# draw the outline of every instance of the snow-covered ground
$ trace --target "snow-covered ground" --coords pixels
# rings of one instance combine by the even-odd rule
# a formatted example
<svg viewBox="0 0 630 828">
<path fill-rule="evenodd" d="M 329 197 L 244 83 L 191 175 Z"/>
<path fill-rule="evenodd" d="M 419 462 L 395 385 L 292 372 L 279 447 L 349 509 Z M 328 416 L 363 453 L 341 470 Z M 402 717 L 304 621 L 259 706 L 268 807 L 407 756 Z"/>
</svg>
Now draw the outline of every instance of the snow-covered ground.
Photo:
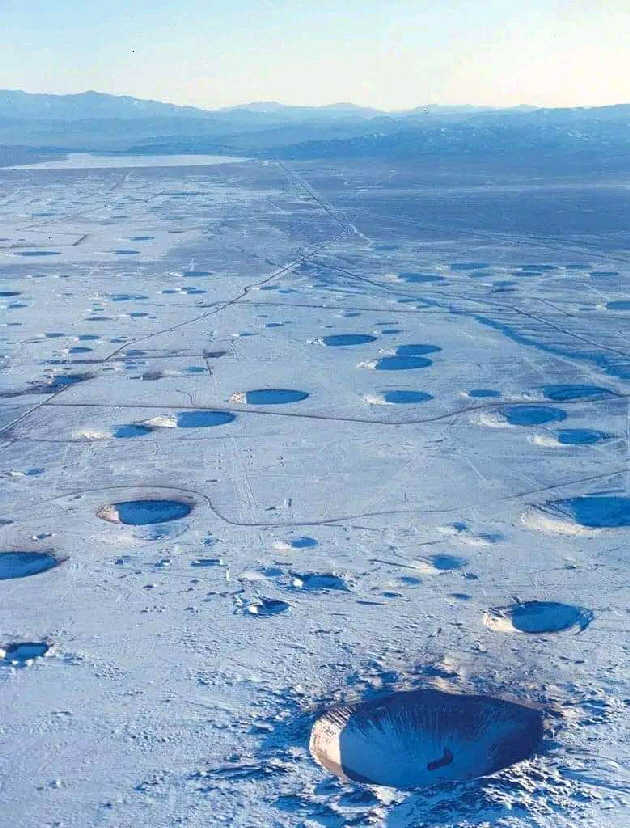
<svg viewBox="0 0 630 828">
<path fill-rule="evenodd" d="M 0 170 L 1 444 L 0 664 L 2 825 L 8 828 L 161 828 L 229 825 L 256 828 L 495 826 L 630 826 L 628 611 L 630 280 L 627 187 L 615 182 L 521 183 L 488 174 L 473 182 L 440 171 L 415 173 L 387 166 L 293 166 L 247 161 L 223 165 Z M 493 776 L 407 791 L 342 782 L 312 759 L 308 745 L 313 722 L 328 709 L 414 689 L 496 697 L 542 710 L 545 737 L 531 758 Z M 454 742 L 439 749 L 423 775 L 462 759 Z M 375 770 L 398 762 L 396 751 L 374 756 L 362 747 Z M 484 771 L 471 750 L 467 766 L 472 777 Z"/>
</svg>

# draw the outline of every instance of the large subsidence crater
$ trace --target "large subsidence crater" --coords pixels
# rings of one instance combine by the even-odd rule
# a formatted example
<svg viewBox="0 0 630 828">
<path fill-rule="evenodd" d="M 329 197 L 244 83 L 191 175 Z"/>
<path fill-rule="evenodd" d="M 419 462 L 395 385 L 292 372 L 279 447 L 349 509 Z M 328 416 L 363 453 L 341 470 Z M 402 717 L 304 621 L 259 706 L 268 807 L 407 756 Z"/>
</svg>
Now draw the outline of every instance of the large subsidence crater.
<svg viewBox="0 0 630 828">
<path fill-rule="evenodd" d="M 382 699 L 330 710 L 314 723 L 309 744 L 310 752 L 318 763 L 344 780 L 407 789 L 466 780 L 488 775 L 531 757 L 539 746 L 543 733 L 543 719 L 540 711 L 520 704 L 487 696 L 465 696 L 427 689 L 400 693 Z"/>
</svg>

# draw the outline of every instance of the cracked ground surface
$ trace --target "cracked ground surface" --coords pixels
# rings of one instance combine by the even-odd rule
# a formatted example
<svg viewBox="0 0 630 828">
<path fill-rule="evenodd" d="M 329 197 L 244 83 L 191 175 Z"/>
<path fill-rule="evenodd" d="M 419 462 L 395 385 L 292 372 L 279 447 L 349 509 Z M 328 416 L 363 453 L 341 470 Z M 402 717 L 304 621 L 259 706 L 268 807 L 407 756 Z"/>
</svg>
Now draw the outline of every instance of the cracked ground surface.
<svg viewBox="0 0 630 828">
<path fill-rule="evenodd" d="M 0 677 L 3 809 L 10 827 L 333 826 L 609 826 L 630 820 L 627 533 L 622 520 L 600 529 L 549 517 L 549 505 L 591 494 L 630 512 L 628 299 L 630 280 L 627 190 L 617 181 L 544 180 L 526 189 L 516 179 L 377 165 L 249 162 L 189 167 L 1 170 L 0 288 L 2 353 L 0 381 L 1 552 L 53 553 L 61 563 L 37 574 L 0 580 Z M 494 695 L 536 705 L 545 713 L 545 741 L 540 755 L 492 777 L 410 794 L 340 782 L 308 756 L 309 728 L 324 708 L 435 685 L 450 692 Z M 535 635 L 485 621 L 489 610 L 538 601 L 585 608 L 588 627 Z M 299 392 L 270 402 L 248 404 L 247 392 L 263 389 Z M 31 641 L 43 656 L 11 661 L 18 643 Z"/>
</svg>

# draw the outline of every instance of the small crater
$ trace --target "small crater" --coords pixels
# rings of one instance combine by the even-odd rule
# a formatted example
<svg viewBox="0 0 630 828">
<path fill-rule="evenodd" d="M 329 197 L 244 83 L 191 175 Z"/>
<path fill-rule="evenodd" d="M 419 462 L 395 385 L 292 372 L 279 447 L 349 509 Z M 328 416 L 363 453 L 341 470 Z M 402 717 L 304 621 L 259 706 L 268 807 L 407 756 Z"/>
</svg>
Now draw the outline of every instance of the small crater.
<svg viewBox="0 0 630 828">
<path fill-rule="evenodd" d="M 552 501 L 538 508 L 539 513 L 564 524 L 573 525 L 577 528 L 595 529 L 621 528 L 630 526 L 630 497 L 605 495 L 586 495 Z"/>
<path fill-rule="evenodd" d="M 138 424 L 124 424 L 115 427 L 112 433 L 112 437 L 124 439 L 144 436 L 151 433 L 153 430 L 150 426 Z"/>
<path fill-rule="evenodd" d="M 289 389 L 258 389 L 242 393 L 236 394 L 231 397 L 232 401 L 255 405 L 274 405 L 300 402 L 310 396 L 307 392 Z"/>
<path fill-rule="evenodd" d="M 543 732 L 542 712 L 523 705 L 487 696 L 457 695 L 435 690 L 399 692 L 386 698 L 333 709 L 321 716 L 313 725 L 309 745 L 310 753 L 318 763 L 344 780 L 405 790 L 437 784 L 468 780 L 489 775 L 532 757 L 541 743 Z"/>
<path fill-rule="evenodd" d="M 502 394 L 498 391 L 491 389 L 478 388 L 476 389 L 472 389 L 468 391 L 468 396 L 472 398 L 499 398 Z"/>
<path fill-rule="evenodd" d="M 328 347 L 335 347 L 361 345 L 374 342 L 377 336 L 365 334 L 338 334 L 336 335 L 329 335 L 321 338 L 321 342 Z"/>
<path fill-rule="evenodd" d="M 484 621 L 487 626 L 497 631 L 508 632 L 516 630 L 524 633 L 537 634 L 557 633 L 578 627 L 580 631 L 585 630 L 593 618 L 593 612 L 580 607 L 556 602 L 537 601 L 520 602 L 510 606 L 492 609 L 485 614 Z"/>
<path fill-rule="evenodd" d="M 558 432 L 558 442 L 563 445 L 593 445 L 607 439 L 609 435 L 601 431 L 589 429 L 579 429 L 566 429 Z"/>
<path fill-rule="evenodd" d="M 521 426 L 536 426 L 564 420 L 567 415 L 565 411 L 547 406 L 533 405 L 514 405 L 502 408 L 501 412 L 505 419 L 510 425 Z"/>
<path fill-rule="evenodd" d="M 426 392 L 410 390 L 391 390 L 382 393 L 382 398 L 385 403 L 392 404 L 417 404 L 427 402 L 433 399 L 432 395 Z"/>
<path fill-rule="evenodd" d="M 343 577 L 335 573 L 320 573 L 311 572 L 302 574 L 293 574 L 292 588 L 310 591 L 331 591 L 329 590 L 350 592 L 348 585 Z"/>
<path fill-rule="evenodd" d="M 50 645 L 44 642 L 17 642 L 6 645 L 4 648 L 0 648 L 0 656 L 5 661 L 15 663 L 24 663 L 44 656 L 50 649 Z"/>
<path fill-rule="evenodd" d="M 147 499 L 118 502 L 101 507 L 97 512 L 97 516 L 110 522 L 128 525 L 149 525 L 177 520 L 185 517 L 191 513 L 193 507 L 186 502 L 162 499 Z"/>
<path fill-rule="evenodd" d="M 450 267 L 452 271 L 468 271 L 484 269 L 491 267 L 488 263 L 478 262 L 461 262 L 459 263 L 451 263 Z"/>
<path fill-rule="evenodd" d="M 431 360 L 420 356 L 412 356 L 397 355 L 383 357 L 368 365 L 380 371 L 388 371 L 411 370 L 430 367 L 433 363 Z"/>
<path fill-rule="evenodd" d="M 0 553 L 0 580 L 23 578 L 41 573 L 56 567 L 63 561 L 55 556 L 52 552 L 40 552 L 12 551 Z"/>
<path fill-rule="evenodd" d="M 61 254 L 57 251 L 36 250 L 34 251 L 24 251 L 18 252 L 18 255 L 25 257 L 41 257 L 59 255 Z"/>
<path fill-rule="evenodd" d="M 269 617 L 281 614 L 288 611 L 291 607 L 288 603 L 280 599 L 262 598 L 256 598 L 247 604 L 246 608 L 246 612 L 250 615 L 258 617 Z"/>
<path fill-rule="evenodd" d="M 399 274 L 401 279 L 409 283 L 432 283 L 445 281 L 445 277 L 433 274 L 416 273 L 410 272 L 404 272 Z"/>
<path fill-rule="evenodd" d="M 463 558 L 447 554 L 437 554 L 428 557 L 428 559 L 435 568 L 441 572 L 455 570 L 463 568 L 468 562 Z"/>
<path fill-rule="evenodd" d="M 396 348 L 396 355 L 403 356 L 423 356 L 432 353 L 440 352 L 443 348 L 430 344 L 423 343 L 421 344 L 408 344 L 402 345 Z"/>
<path fill-rule="evenodd" d="M 230 423 L 235 420 L 236 415 L 230 412 L 222 411 L 200 410 L 192 410 L 177 413 L 176 425 L 180 428 L 197 428 L 212 427 Z"/>
<path fill-rule="evenodd" d="M 611 396 L 612 392 L 605 388 L 593 385 L 571 384 L 542 385 L 542 391 L 548 399 L 558 402 L 578 400 L 582 399 L 586 400 L 595 399 L 599 399 L 605 396 Z"/>
</svg>

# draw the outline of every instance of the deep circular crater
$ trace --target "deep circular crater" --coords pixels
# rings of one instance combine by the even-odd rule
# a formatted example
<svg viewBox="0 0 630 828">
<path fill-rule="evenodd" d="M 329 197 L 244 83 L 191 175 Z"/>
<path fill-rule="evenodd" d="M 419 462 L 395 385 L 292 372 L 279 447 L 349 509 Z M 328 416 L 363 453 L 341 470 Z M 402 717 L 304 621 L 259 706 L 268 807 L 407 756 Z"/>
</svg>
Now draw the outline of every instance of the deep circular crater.
<svg viewBox="0 0 630 828">
<path fill-rule="evenodd" d="M 301 401 L 309 397 L 309 393 L 300 390 L 284 389 L 257 389 L 245 392 L 245 403 L 255 405 L 272 405 L 292 403 Z"/>
<path fill-rule="evenodd" d="M 0 553 L 0 580 L 9 579 L 15 579 L 35 575 L 53 568 L 59 565 L 62 562 L 50 552 L 9 551 Z"/>
<path fill-rule="evenodd" d="M 191 428 L 212 427 L 230 423 L 236 419 L 234 413 L 223 411 L 199 410 L 190 410 L 181 412 L 177 414 L 177 427 L 182 428 Z"/>
<path fill-rule="evenodd" d="M 432 395 L 426 392 L 410 390 L 391 390 L 383 393 L 383 399 L 386 403 L 395 404 L 416 404 L 429 401 L 434 398 Z"/>
<path fill-rule="evenodd" d="M 192 510 L 192 506 L 186 502 L 173 500 L 159 499 L 143 499 L 118 502 L 104 506 L 97 512 L 97 516 L 110 522 L 131 525 L 148 525 L 173 521 L 187 516 Z"/>
<path fill-rule="evenodd" d="M 365 334 L 337 334 L 335 335 L 329 335 L 322 337 L 323 344 L 329 347 L 336 347 L 358 345 L 370 343 L 376 341 L 376 336 Z"/>
<path fill-rule="evenodd" d="M 605 495 L 584 495 L 550 502 L 541 507 L 542 511 L 553 514 L 559 517 L 589 529 L 620 528 L 630 526 L 630 497 Z"/>
<path fill-rule="evenodd" d="M 50 650 L 50 645 L 44 642 L 16 642 L 4 646 L 0 651 L 4 653 L 4 660 L 11 662 L 26 662 L 43 656 Z"/>
<path fill-rule="evenodd" d="M 573 628 L 586 629 L 594 616 L 591 611 L 578 606 L 550 601 L 539 601 L 534 600 L 517 603 L 506 607 L 497 608 L 488 612 L 486 616 L 486 624 L 492 628 L 508 632 L 510 628 L 529 634 L 541 634 L 562 632 Z"/>
<path fill-rule="evenodd" d="M 311 754 L 319 764 L 343 779 L 368 784 L 410 789 L 448 782 L 468 780 L 488 775 L 531 757 L 541 742 L 543 731 L 542 712 L 523 705 L 487 696 L 457 695 L 434 690 L 397 693 L 387 698 L 330 710 L 317 720 L 312 729 L 309 746 Z"/>
<path fill-rule="evenodd" d="M 509 424 L 519 426 L 534 426 L 546 424 L 552 422 L 559 422 L 565 419 L 567 415 L 565 411 L 547 406 L 533 405 L 515 405 L 502 408 L 501 412 Z"/>
</svg>

